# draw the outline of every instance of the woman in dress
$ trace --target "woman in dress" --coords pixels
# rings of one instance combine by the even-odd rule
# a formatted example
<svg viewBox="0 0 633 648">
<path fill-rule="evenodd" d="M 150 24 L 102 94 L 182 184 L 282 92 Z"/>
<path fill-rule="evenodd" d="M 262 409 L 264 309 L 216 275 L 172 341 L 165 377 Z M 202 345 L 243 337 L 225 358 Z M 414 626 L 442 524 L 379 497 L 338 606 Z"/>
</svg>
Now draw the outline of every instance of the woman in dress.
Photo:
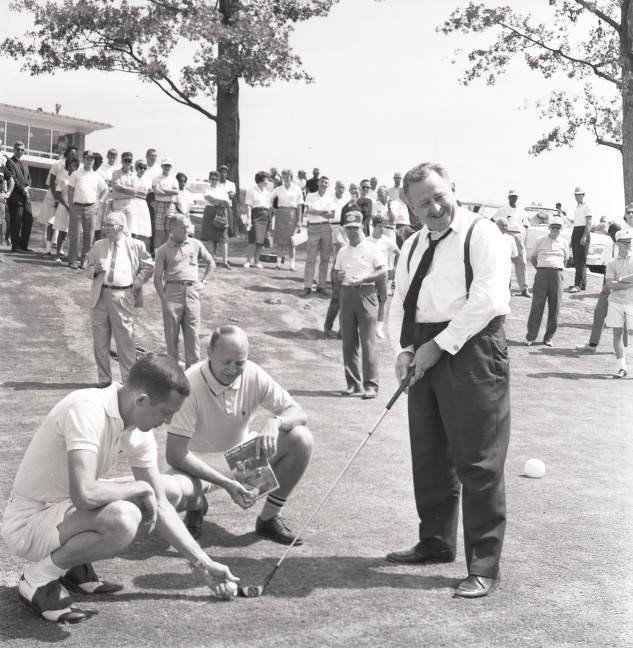
<svg viewBox="0 0 633 648">
<path fill-rule="evenodd" d="M 64 166 L 60 169 L 58 168 L 55 177 L 55 190 L 56 194 L 59 198 L 57 206 L 54 213 L 54 219 L 53 228 L 57 232 L 56 251 L 56 262 L 62 264 L 62 258 L 61 250 L 68 231 L 70 214 L 68 200 L 68 184 L 71 174 L 79 167 L 79 162 L 77 158 L 71 156 L 66 159 Z"/>
<path fill-rule="evenodd" d="M 204 196 L 207 203 L 204 210 L 202 224 L 201 240 L 209 242 L 208 249 L 216 261 L 216 252 L 219 244 L 222 254 L 222 265 L 229 270 L 233 268 L 228 260 L 228 212 L 230 201 L 227 191 L 218 185 L 219 175 L 216 171 L 211 171 L 208 178 L 210 186 Z"/>
<path fill-rule="evenodd" d="M 268 175 L 264 170 L 255 174 L 255 187 L 247 191 L 246 198 L 248 221 L 250 228 L 248 232 L 249 255 L 243 267 L 248 268 L 252 262 L 255 268 L 262 269 L 263 265 L 258 261 L 270 228 L 272 200 L 272 194 L 266 187 Z"/>
<path fill-rule="evenodd" d="M 133 182 L 134 194 L 131 199 L 126 213 L 128 233 L 134 238 L 141 239 L 149 250 L 149 243 L 152 233 L 150 215 L 146 199 L 147 195 L 152 190 L 150 175 L 145 173 L 147 165 L 144 159 L 138 159 L 135 164 L 136 175 Z"/>
<path fill-rule="evenodd" d="M 294 183 L 292 171 L 288 169 L 283 169 L 281 174 L 282 184 L 274 189 L 272 193 L 272 199 L 274 218 L 274 240 L 278 256 L 276 268 L 281 270 L 280 259 L 282 264 L 287 255 L 289 259 L 289 269 L 295 272 L 295 250 L 292 237 L 300 227 L 301 212 L 303 201 L 303 195 L 300 187 Z"/>
</svg>

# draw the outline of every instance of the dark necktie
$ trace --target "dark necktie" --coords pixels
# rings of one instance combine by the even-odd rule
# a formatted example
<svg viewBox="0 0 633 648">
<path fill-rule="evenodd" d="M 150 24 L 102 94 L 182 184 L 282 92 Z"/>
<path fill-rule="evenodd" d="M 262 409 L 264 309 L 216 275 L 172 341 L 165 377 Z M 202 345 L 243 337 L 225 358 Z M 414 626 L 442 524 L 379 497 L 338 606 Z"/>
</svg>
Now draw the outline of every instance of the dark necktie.
<svg viewBox="0 0 633 648">
<path fill-rule="evenodd" d="M 431 266 L 437 245 L 451 232 L 450 227 L 442 236 L 436 239 L 428 238 L 428 246 L 423 254 L 417 269 L 410 284 L 403 304 L 404 312 L 400 340 L 400 344 L 403 348 L 413 344 L 413 337 L 418 298 L 422 283 Z"/>
<path fill-rule="evenodd" d="M 107 284 L 112 286 L 114 279 L 114 274 L 117 252 L 118 246 L 117 242 L 113 242 L 113 248 L 110 265 L 110 269 L 107 278 Z"/>
</svg>

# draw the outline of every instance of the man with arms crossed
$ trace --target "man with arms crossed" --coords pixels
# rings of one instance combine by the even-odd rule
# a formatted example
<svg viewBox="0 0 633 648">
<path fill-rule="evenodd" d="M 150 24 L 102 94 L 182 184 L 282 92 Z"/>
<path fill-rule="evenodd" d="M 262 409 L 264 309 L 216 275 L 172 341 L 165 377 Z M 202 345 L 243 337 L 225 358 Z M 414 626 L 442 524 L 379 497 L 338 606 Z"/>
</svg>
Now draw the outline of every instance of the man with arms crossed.
<svg viewBox="0 0 633 648">
<path fill-rule="evenodd" d="M 416 368 L 409 387 L 408 409 L 415 498 L 419 520 L 419 542 L 411 549 L 387 555 L 388 561 L 419 564 L 455 561 L 457 522 L 461 482 L 465 548 L 468 577 L 457 586 L 455 597 L 474 598 L 488 595 L 499 583 L 499 564 L 505 528 L 505 493 L 503 472 L 510 430 L 509 367 L 503 321 L 509 310 L 509 269 L 503 237 L 494 223 L 457 206 L 453 184 L 444 166 L 428 162 L 411 169 L 404 178 L 404 189 L 409 206 L 424 227 L 404 243 L 396 273 L 396 288 L 391 307 L 391 337 L 397 344 L 396 376 L 402 382 L 412 365 Z"/>
<path fill-rule="evenodd" d="M 157 465 L 157 448 L 152 429 L 170 421 L 189 393 L 189 384 L 177 362 L 167 356 L 149 354 L 135 364 L 125 384 L 114 384 L 105 389 L 83 389 L 70 393 L 53 408 L 29 444 L 17 473 L 2 524 L 2 537 L 11 552 L 27 561 L 18 585 L 19 596 L 29 608 L 46 620 L 69 623 L 81 622 L 87 615 L 73 608 L 67 588 L 86 594 L 106 594 L 121 590 L 120 586 L 100 581 L 90 563 L 120 554 L 134 539 L 143 520 L 152 532 L 153 528 L 192 563 L 217 596 L 228 597 L 227 583 L 238 581 L 226 566 L 212 560 L 191 537 L 166 497 Z M 116 461 L 120 452 L 125 454 L 132 470 L 133 480 L 109 480 L 103 478 Z"/>
<path fill-rule="evenodd" d="M 283 505 L 307 468 L 312 450 L 312 437 L 307 427 L 305 413 L 289 394 L 262 369 L 248 359 L 249 345 L 245 331 L 235 326 L 223 326 L 213 332 L 209 346 L 208 359 L 189 368 L 186 373 L 191 383 L 191 393 L 169 427 L 166 448 L 167 463 L 176 471 L 173 482 L 178 488 L 168 493 L 178 510 L 186 510 L 185 523 L 194 537 L 199 537 L 208 506 L 205 494 L 210 490 L 225 489 L 237 505 L 245 509 L 255 504 L 251 493 L 230 475 L 222 453 L 254 436 L 249 427 L 252 416 L 261 405 L 272 414 L 256 435 L 258 442 L 257 452 L 267 455 L 279 482 L 279 488 L 268 496 L 256 523 L 256 532 L 259 536 L 290 545 L 295 535 L 280 516 Z"/>
</svg>

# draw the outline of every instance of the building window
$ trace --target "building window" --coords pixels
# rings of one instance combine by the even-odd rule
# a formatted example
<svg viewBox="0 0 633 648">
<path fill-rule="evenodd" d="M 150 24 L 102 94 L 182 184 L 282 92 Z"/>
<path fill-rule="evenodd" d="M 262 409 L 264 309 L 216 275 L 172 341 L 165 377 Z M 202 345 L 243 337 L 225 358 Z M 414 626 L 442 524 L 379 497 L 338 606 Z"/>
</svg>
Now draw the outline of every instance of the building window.
<svg viewBox="0 0 633 648">
<path fill-rule="evenodd" d="M 13 148 L 14 143 L 18 140 L 22 141 L 26 147 L 28 143 L 28 126 L 6 121 L 6 137 L 5 141 L 7 146 Z"/>
<path fill-rule="evenodd" d="M 31 155 L 35 155 L 43 157 L 50 157 L 51 151 L 51 130 L 43 128 L 30 126 L 30 136 L 28 148 Z"/>
</svg>

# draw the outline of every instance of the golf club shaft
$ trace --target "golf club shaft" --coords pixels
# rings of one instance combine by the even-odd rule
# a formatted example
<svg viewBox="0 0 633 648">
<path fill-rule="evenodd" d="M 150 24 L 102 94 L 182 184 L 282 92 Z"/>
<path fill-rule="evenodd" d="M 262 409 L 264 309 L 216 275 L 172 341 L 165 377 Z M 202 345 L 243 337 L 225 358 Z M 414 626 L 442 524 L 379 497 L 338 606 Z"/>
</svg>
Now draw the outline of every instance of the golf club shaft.
<svg viewBox="0 0 633 648">
<path fill-rule="evenodd" d="M 301 535 L 329 497 L 354 460 L 379 426 L 398 398 L 408 386 L 410 380 L 414 373 L 414 367 L 409 369 L 405 378 L 401 383 L 396 391 L 385 407 L 383 411 L 368 433 L 356 449 L 336 478 L 330 487 L 310 514 L 280 558 L 273 569 L 264 582 L 264 587 L 269 583 L 274 574 L 296 542 Z"/>
</svg>

